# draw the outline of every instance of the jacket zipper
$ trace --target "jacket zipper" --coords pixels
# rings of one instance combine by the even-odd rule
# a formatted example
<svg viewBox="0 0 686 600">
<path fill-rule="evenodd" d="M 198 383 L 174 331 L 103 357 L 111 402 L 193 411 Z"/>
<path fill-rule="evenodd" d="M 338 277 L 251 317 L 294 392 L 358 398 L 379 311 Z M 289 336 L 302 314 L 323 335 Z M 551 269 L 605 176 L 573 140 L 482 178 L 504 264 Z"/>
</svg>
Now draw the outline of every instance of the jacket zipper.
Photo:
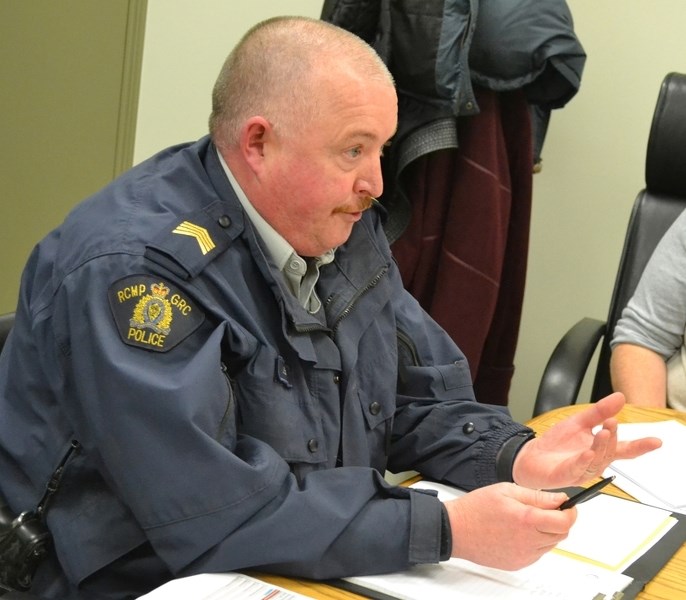
<svg viewBox="0 0 686 600">
<path fill-rule="evenodd" d="M 220 441 L 230 420 L 232 411 L 235 403 L 235 392 L 233 383 L 229 375 L 227 365 L 221 361 L 221 370 L 225 378 L 228 392 L 228 399 L 225 411 L 220 423 L 217 431 L 216 440 Z M 238 414 L 237 419 L 238 421 Z"/>
<path fill-rule="evenodd" d="M 363 288 L 355 295 L 347 306 L 343 310 L 337 318 L 332 327 L 333 334 L 335 334 L 341 321 L 349 315 L 353 310 L 355 305 L 359 299 L 369 291 L 375 287 L 388 271 L 388 266 L 384 266 L 367 284 L 367 285 Z"/>
<path fill-rule="evenodd" d="M 409 353 L 412 359 L 413 366 L 419 366 L 421 365 L 416 348 L 412 340 L 408 334 L 401 330 L 397 330 L 397 333 L 396 333 L 399 345 L 404 347 Z"/>
</svg>

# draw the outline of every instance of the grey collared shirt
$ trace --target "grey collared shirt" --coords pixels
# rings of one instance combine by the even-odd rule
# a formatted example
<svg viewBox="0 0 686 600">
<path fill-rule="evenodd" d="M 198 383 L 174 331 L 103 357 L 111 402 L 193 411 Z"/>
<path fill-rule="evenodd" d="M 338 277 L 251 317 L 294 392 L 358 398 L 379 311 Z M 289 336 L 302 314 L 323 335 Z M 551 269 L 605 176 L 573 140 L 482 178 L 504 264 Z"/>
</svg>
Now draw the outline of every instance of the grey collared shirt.
<svg viewBox="0 0 686 600">
<path fill-rule="evenodd" d="M 278 268 L 283 274 L 292 292 L 299 300 L 302 306 L 312 313 L 318 312 L 321 307 L 321 303 L 316 293 L 315 286 L 319 273 L 320 266 L 333 262 L 335 249 L 329 250 L 323 254 L 307 261 L 298 255 L 293 248 L 259 213 L 252 204 L 238 183 L 221 154 L 217 151 L 222 166 L 242 206 Z"/>
</svg>

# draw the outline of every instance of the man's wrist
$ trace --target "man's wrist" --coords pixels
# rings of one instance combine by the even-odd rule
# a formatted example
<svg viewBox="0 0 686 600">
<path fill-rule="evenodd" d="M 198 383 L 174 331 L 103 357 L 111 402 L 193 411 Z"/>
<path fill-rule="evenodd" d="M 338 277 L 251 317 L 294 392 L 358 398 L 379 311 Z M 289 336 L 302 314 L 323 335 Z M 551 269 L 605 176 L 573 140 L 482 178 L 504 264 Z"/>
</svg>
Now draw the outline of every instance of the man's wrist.
<svg viewBox="0 0 686 600">
<path fill-rule="evenodd" d="M 524 445 L 535 437 L 535 432 L 532 430 L 525 430 L 519 432 L 507 440 L 501 447 L 496 456 L 496 474 L 498 482 L 513 482 L 513 466 L 518 453 Z"/>
</svg>

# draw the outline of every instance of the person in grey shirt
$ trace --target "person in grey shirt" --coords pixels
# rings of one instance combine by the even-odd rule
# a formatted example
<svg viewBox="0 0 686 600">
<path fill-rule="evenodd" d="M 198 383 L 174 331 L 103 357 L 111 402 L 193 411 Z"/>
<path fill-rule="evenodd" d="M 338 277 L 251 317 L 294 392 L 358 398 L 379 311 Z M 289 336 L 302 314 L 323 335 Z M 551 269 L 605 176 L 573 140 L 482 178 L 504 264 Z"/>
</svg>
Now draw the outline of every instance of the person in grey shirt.
<svg viewBox="0 0 686 600">
<path fill-rule="evenodd" d="M 686 327 L 686 212 L 683 212 L 675 221 L 659 243 L 645 268 L 634 294 L 624 309 L 615 329 L 612 341 L 611 376 L 614 390 L 624 393 L 627 403 L 652 407 L 669 407 L 686 411 L 686 351 L 684 347 L 684 331 Z"/>
</svg>

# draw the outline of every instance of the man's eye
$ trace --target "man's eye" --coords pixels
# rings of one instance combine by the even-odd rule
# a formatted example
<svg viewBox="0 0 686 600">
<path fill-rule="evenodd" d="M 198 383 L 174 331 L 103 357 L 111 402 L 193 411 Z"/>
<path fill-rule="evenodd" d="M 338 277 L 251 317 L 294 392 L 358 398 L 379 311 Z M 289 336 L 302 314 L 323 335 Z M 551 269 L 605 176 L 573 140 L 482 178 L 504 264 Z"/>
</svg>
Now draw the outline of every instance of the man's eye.
<svg viewBox="0 0 686 600">
<path fill-rule="evenodd" d="M 355 147 L 348 150 L 347 153 L 351 158 L 355 158 L 359 156 L 362 152 L 362 151 L 361 147 L 357 146 L 359 147 Z"/>
</svg>

